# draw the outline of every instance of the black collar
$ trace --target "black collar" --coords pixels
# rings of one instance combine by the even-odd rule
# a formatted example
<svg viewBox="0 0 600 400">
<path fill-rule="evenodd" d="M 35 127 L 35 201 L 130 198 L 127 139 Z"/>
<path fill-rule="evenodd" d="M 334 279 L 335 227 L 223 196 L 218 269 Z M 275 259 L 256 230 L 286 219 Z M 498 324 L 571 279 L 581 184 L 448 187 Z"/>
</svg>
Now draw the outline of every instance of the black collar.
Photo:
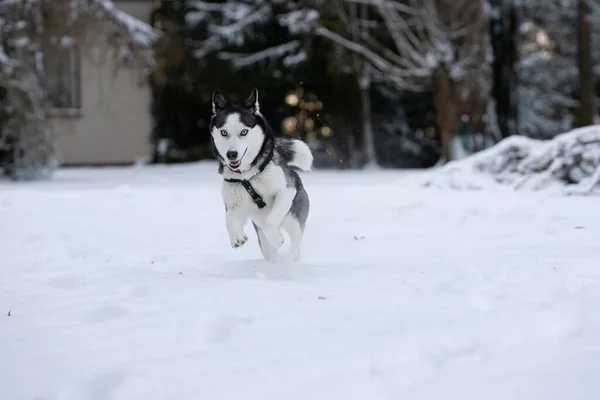
<svg viewBox="0 0 600 400">
<path fill-rule="evenodd" d="M 258 171 L 255 175 L 262 173 L 267 166 L 272 160 L 274 156 L 274 148 L 271 148 L 269 152 L 265 158 L 260 164 L 258 167 Z"/>
<path fill-rule="evenodd" d="M 228 178 L 224 178 L 225 182 L 236 183 L 241 183 L 252 198 L 253 200 L 260 209 L 265 208 L 266 204 L 260 195 L 255 190 L 252 186 L 249 180 L 243 179 Z M 272 148 L 268 154 L 258 167 L 258 172 L 252 176 L 255 176 L 263 172 L 266 167 L 272 160 L 274 156 L 274 148 Z"/>
</svg>

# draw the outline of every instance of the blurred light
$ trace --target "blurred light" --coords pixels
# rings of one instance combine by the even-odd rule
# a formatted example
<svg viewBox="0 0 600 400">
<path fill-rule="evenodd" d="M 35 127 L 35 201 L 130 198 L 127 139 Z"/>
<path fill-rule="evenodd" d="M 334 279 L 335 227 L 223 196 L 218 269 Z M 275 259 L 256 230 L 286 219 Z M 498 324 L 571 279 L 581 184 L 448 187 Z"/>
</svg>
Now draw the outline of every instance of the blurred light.
<svg viewBox="0 0 600 400">
<path fill-rule="evenodd" d="M 538 47 L 533 43 L 527 43 L 522 46 L 522 50 L 526 53 L 531 53 L 537 51 Z"/>
<path fill-rule="evenodd" d="M 315 109 L 318 110 L 322 110 L 323 106 L 323 103 L 321 101 L 317 101 L 315 104 Z"/>
<path fill-rule="evenodd" d="M 536 41 L 540 46 L 544 47 L 550 44 L 550 39 L 546 32 L 542 31 L 540 31 L 536 33 Z"/>
<path fill-rule="evenodd" d="M 323 136 L 327 137 L 331 135 L 332 131 L 329 127 L 325 126 L 323 127 L 322 127 L 320 131 Z"/>
<path fill-rule="evenodd" d="M 308 118 L 305 122 L 304 125 L 307 130 L 313 130 L 315 125 L 314 121 L 312 119 Z"/>
<path fill-rule="evenodd" d="M 296 117 L 291 116 L 286 118 L 282 121 L 282 129 L 284 133 L 289 134 L 293 133 L 296 129 L 297 124 L 297 120 Z"/>
<path fill-rule="evenodd" d="M 529 32 L 534 29 L 534 23 L 530 21 L 523 23 L 520 28 L 521 33 L 524 34 L 528 33 Z"/>
<path fill-rule="evenodd" d="M 292 93 L 286 96 L 285 101 L 288 105 L 293 106 L 294 106 L 298 105 L 299 99 L 297 95 Z"/>
</svg>

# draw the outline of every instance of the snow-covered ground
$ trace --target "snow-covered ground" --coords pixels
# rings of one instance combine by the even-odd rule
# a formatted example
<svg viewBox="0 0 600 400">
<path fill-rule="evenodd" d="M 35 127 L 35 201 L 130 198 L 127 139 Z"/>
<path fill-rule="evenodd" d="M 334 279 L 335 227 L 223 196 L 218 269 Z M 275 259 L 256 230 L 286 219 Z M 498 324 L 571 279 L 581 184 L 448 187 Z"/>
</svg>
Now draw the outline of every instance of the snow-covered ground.
<svg viewBox="0 0 600 400">
<path fill-rule="evenodd" d="M 600 204 L 598 196 L 572 197 L 493 190 L 466 192 L 422 188 L 415 182 L 421 173 L 390 171 L 303 173 L 312 204 L 301 263 L 276 265 L 261 261 L 253 229 L 246 228 L 252 239 L 241 249 L 230 249 L 215 165 L 202 163 L 189 166 L 61 170 L 50 183 L 0 183 L 0 400 L 78 400 L 319 399 L 596 400 L 600 398 Z"/>
</svg>

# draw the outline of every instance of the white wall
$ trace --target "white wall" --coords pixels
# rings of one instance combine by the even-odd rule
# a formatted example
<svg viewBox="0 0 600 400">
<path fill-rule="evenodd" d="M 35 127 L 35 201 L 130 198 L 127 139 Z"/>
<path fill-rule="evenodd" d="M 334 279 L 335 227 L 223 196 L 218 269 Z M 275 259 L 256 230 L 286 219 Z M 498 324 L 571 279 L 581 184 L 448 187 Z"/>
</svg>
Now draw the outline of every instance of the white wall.
<svg viewBox="0 0 600 400">
<path fill-rule="evenodd" d="M 151 128 L 150 103 L 150 91 L 147 85 L 140 86 L 141 73 L 131 68 L 119 68 L 115 77 L 115 65 L 110 58 L 102 62 L 84 53 L 81 58 L 81 92 L 82 112 L 80 116 L 72 117 L 51 117 L 51 124 L 55 134 L 61 164 L 112 164 L 131 163 L 141 158 L 149 156 L 151 150 L 149 140 Z M 115 6 L 145 22 L 148 21 L 153 2 L 116 1 Z"/>
</svg>

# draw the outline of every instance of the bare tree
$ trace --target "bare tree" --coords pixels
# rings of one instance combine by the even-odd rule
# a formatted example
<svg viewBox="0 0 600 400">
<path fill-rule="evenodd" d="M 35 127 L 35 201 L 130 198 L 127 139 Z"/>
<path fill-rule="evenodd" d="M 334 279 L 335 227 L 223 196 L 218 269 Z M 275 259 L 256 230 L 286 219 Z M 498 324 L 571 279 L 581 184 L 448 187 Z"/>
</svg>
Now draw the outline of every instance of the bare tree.
<svg viewBox="0 0 600 400">
<path fill-rule="evenodd" d="M 450 135 L 458 129 L 461 114 L 468 114 L 472 130 L 479 129 L 483 115 L 487 113 L 488 101 L 491 90 L 491 52 L 489 40 L 488 23 L 483 0 L 338 0 L 340 19 L 351 24 L 335 30 L 322 25 L 315 27 L 316 33 L 332 40 L 344 48 L 360 55 L 368 65 L 369 75 L 372 80 L 392 84 L 402 90 L 420 91 L 431 87 L 433 82 L 442 147 L 442 161 L 449 160 Z M 358 3 L 369 8 L 368 17 L 349 19 L 344 16 L 349 13 L 348 8 Z M 355 25 L 363 27 L 359 37 L 354 33 L 357 29 Z"/>
<path fill-rule="evenodd" d="M 292 33 L 316 35 L 329 39 L 351 54 L 352 72 L 356 77 L 360 93 L 363 118 L 363 153 L 368 164 L 376 164 L 373 130 L 371 125 L 369 92 L 372 82 L 389 84 L 400 90 L 417 91 L 434 90 L 443 150 L 443 161 L 449 160 L 450 135 L 459 128 L 461 114 L 469 114 L 472 130 L 478 129 L 483 115 L 487 113 L 488 101 L 491 91 L 491 47 L 489 42 L 488 17 L 485 13 L 484 0 L 337 0 L 325 3 L 318 0 L 305 0 L 285 3 L 290 11 L 278 17 L 278 22 Z M 273 3 L 265 0 L 239 0 L 220 4 L 196 0 L 190 3 L 196 11 L 188 14 L 188 21 L 203 23 L 208 27 L 206 39 L 195 45 L 197 57 L 219 52 L 219 57 L 230 60 L 234 67 L 243 67 L 267 59 L 280 58 L 291 63 L 307 57 L 300 38 L 249 54 L 221 52 L 229 45 L 242 43 L 244 37 L 252 32 L 260 22 L 273 17 Z"/>
<path fill-rule="evenodd" d="M 375 141 L 373 127 L 370 95 L 371 83 L 371 69 L 369 63 L 357 53 L 353 52 L 351 57 L 360 95 L 362 126 L 363 155 L 366 162 L 365 167 L 374 167 L 378 165 L 375 147 Z M 368 4 L 349 3 L 348 6 L 348 13 L 345 13 L 344 8 L 338 7 L 338 13 L 341 19 L 348 28 L 351 37 L 354 42 L 358 42 L 369 35 L 368 27 L 364 22 L 368 20 L 369 11 Z M 359 163 L 353 159 L 352 165 L 356 167 Z"/>
</svg>

